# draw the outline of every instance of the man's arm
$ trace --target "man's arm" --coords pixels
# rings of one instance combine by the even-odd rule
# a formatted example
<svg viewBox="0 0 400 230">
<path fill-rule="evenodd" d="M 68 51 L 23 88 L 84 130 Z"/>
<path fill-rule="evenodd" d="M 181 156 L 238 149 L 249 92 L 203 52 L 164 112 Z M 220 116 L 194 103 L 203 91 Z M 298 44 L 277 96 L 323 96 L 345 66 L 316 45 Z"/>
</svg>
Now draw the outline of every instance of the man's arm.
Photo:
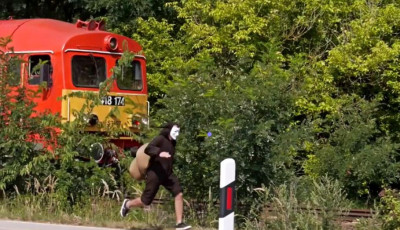
<svg viewBox="0 0 400 230">
<path fill-rule="evenodd" d="M 158 136 L 152 140 L 145 149 L 144 152 L 151 157 L 155 157 L 159 155 L 161 151 L 159 147 L 162 142 L 162 136 Z"/>
</svg>

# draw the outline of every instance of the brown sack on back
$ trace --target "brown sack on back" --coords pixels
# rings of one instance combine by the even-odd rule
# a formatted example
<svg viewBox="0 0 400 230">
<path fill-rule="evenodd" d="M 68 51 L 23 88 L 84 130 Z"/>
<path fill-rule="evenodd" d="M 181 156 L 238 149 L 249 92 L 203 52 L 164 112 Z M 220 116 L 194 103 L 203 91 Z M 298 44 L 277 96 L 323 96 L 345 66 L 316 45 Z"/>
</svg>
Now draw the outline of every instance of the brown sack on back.
<svg viewBox="0 0 400 230">
<path fill-rule="evenodd" d="M 149 143 L 147 143 L 143 145 L 137 150 L 136 157 L 132 162 L 131 162 L 129 170 L 130 175 L 135 179 L 140 181 L 144 179 L 146 174 L 147 169 L 149 164 L 150 156 L 145 153 L 144 151 L 148 144 Z"/>
</svg>

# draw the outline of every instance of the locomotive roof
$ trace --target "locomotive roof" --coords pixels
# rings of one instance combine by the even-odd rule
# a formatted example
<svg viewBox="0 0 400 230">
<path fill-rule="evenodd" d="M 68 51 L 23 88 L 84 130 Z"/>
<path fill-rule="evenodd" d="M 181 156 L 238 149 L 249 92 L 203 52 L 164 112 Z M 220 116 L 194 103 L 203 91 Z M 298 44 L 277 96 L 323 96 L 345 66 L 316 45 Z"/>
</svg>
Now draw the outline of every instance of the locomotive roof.
<svg viewBox="0 0 400 230">
<path fill-rule="evenodd" d="M 142 51 L 140 45 L 136 42 L 126 37 L 108 32 L 99 30 L 89 30 L 86 28 L 79 28 L 76 24 L 50 19 L 13 19 L 9 20 L 0 20 L 0 38 L 10 36 L 12 41 L 8 45 L 8 47 L 13 47 L 14 51 L 43 50 L 52 50 L 56 52 L 70 48 L 92 49 L 90 47 L 97 49 L 104 47 L 104 39 L 99 38 L 99 37 L 111 35 L 116 38 L 122 43 L 122 40 L 126 40 L 130 49 L 136 52 Z M 122 47 L 121 43 L 118 47 Z"/>
</svg>

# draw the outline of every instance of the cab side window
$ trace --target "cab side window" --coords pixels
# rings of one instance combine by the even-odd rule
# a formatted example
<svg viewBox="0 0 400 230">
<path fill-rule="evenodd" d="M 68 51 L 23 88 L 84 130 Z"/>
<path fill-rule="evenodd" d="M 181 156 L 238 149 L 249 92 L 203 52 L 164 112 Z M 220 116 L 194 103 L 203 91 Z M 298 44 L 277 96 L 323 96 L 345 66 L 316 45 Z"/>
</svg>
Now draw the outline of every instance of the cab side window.
<svg viewBox="0 0 400 230">
<path fill-rule="evenodd" d="M 40 66 L 43 64 L 49 64 L 50 66 L 50 70 L 52 69 L 51 64 L 51 60 L 49 55 L 34 55 L 29 57 L 29 73 L 28 84 L 33 85 L 39 85 L 40 83 Z"/>
</svg>

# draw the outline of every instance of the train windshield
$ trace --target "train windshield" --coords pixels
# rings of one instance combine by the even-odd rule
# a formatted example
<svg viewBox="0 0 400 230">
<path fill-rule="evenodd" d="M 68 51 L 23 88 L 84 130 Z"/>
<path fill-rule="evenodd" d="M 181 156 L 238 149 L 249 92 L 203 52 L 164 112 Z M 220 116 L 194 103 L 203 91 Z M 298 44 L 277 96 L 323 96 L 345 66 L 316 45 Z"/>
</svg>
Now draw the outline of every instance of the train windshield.
<svg viewBox="0 0 400 230">
<path fill-rule="evenodd" d="M 122 68 L 120 72 L 120 74 L 117 78 L 117 84 L 119 89 L 127 90 L 131 90 L 138 91 L 142 90 L 143 85 L 142 76 L 142 72 L 141 63 L 135 60 L 130 63 L 130 65 L 121 65 L 120 68 Z"/>
<path fill-rule="evenodd" d="M 100 57 L 95 57 L 91 54 L 87 56 L 76 55 L 72 59 L 72 76 L 73 84 L 78 87 L 98 88 L 100 83 L 106 80 L 106 62 L 104 58 Z"/>
</svg>

